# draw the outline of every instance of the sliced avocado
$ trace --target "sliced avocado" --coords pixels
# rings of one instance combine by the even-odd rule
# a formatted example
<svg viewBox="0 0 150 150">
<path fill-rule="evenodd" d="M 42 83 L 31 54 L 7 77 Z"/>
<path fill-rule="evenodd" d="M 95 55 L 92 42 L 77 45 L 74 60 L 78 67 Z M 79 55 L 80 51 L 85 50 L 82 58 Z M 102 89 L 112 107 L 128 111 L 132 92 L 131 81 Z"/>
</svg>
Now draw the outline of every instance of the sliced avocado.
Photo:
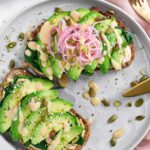
<svg viewBox="0 0 150 150">
<path fill-rule="evenodd" d="M 90 12 L 85 15 L 80 19 L 79 23 L 84 23 L 90 25 L 91 25 L 95 22 L 95 18 L 99 17 L 100 15 L 100 17 L 103 16 L 103 15 L 97 12 L 93 11 Z"/>
<path fill-rule="evenodd" d="M 80 18 L 81 18 L 86 15 L 86 14 L 90 12 L 90 10 L 85 8 L 79 8 L 75 10 L 80 13 Z"/>
<path fill-rule="evenodd" d="M 47 49 L 42 50 L 44 49 L 41 47 L 45 46 L 39 41 L 37 43 L 38 47 L 37 45 L 38 57 L 38 61 L 41 69 L 44 74 L 51 80 L 53 79 L 53 72 L 51 67 L 51 63 L 49 57 L 49 53 L 48 55 Z"/>
<path fill-rule="evenodd" d="M 116 41 L 116 36 L 114 32 L 110 32 L 112 33 L 106 33 L 107 38 L 111 44 L 111 45 L 115 43 Z"/>
<path fill-rule="evenodd" d="M 68 71 L 67 73 L 70 79 L 74 81 L 76 81 L 79 77 L 83 69 L 82 67 L 74 66 L 72 66 Z"/>
<path fill-rule="evenodd" d="M 35 91 L 44 90 L 50 89 L 53 85 L 52 83 L 47 80 L 39 78 L 34 78 L 32 79 L 24 79 L 23 82 L 17 82 L 13 91 L 5 98 L 1 108 L 0 111 L 0 133 L 3 133 L 9 129 L 11 125 L 12 121 L 13 120 L 18 109 L 18 107 L 22 98 L 31 93 Z"/>
<path fill-rule="evenodd" d="M 57 51 L 57 47 L 55 42 L 57 38 L 57 33 L 53 33 L 55 34 L 51 36 L 53 37 L 51 37 L 52 39 L 51 45 L 52 44 L 51 46 L 53 51 L 56 52 Z"/>
<path fill-rule="evenodd" d="M 70 126 L 74 126 L 76 123 L 76 118 L 72 115 L 70 113 L 64 112 L 66 113 L 56 113 L 49 116 L 46 120 L 41 123 L 39 123 L 36 127 L 33 132 L 32 137 L 31 139 L 33 144 L 35 144 L 39 143 L 43 140 L 47 138 L 48 138 L 50 132 L 54 130 L 56 132 L 57 132 L 62 129 L 66 127 L 65 124 L 68 123 L 69 123 L 69 129 L 70 127 Z"/>
<path fill-rule="evenodd" d="M 94 60 L 90 65 L 86 65 L 85 68 L 87 72 L 92 73 L 93 73 L 97 66 L 97 60 Z"/>
<path fill-rule="evenodd" d="M 64 148 L 66 148 L 64 147 L 68 144 L 75 138 L 79 135 L 82 134 L 82 133 L 84 129 L 83 127 L 79 126 L 74 126 L 76 127 L 71 127 L 70 131 L 68 132 L 63 132 L 61 136 L 60 137 L 60 142 L 57 146 L 55 150 L 62 150 Z"/>
<path fill-rule="evenodd" d="M 55 26 L 56 25 L 58 24 L 58 21 L 66 16 L 70 16 L 70 11 L 64 11 L 62 12 L 53 14 L 48 20 L 51 24 Z"/>
<path fill-rule="evenodd" d="M 21 123 L 25 121 L 32 111 L 31 110 L 29 106 L 30 101 L 33 100 L 34 100 L 35 104 L 36 102 L 40 102 L 39 105 L 40 103 L 39 108 L 41 104 L 42 105 L 43 105 L 44 99 L 56 99 L 58 96 L 58 92 L 55 90 L 47 90 L 43 91 L 39 91 L 32 93 L 25 97 L 22 101 L 21 106 L 18 112 L 17 118 L 14 122 L 13 120 L 10 131 L 10 134 L 13 139 L 13 140 L 17 141 L 15 140 L 20 140 L 21 138 L 21 133 L 20 135 L 19 130 L 18 128 L 20 124 L 21 126 Z M 21 118 L 21 122 L 20 120 Z"/>
<path fill-rule="evenodd" d="M 21 138 L 22 136 L 23 143 L 25 143 L 31 138 L 32 132 L 35 127 L 43 118 L 43 116 L 44 118 L 46 114 L 47 116 L 47 108 L 46 107 L 40 108 L 36 111 L 32 112 L 29 116 L 25 121 L 23 129 L 25 131 L 21 133 Z"/>
<path fill-rule="evenodd" d="M 100 71 L 105 74 L 109 71 L 111 64 L 111 60 L 109 56 L 107 54 L 104 58 L 104 60 L 103 64 L 100 65 Z"/>
<path fill-rule="evenodd" d="M 51 65 L 53 72 L 56 77 L 61 78 L 62 75 L 64 70 L 63 69 L 60 65 L 61 65 L 61 61 L 60 61 L 57 59 L 53 57 L 50 58 Z"/>
<path fill-rule="evenodd" d="M 111 57 L 111 61 L 112 65 L 113 66 L 115 70 L 119 70 L 122 69 L 122 60 L 123 56 L 124 52 L 123 54 L 124 51 L 121 49 L 117 50 L 115 50 L 112 55 Z"/>
<path fill-rule="evenodd" d="M 112 20 L 110 19 L 105 19 L 107 20 L 102 20 L 101 22 L 96 24 L 94 27 L 100 32 L 105 32 L 111 24 Z"/>
</svg>

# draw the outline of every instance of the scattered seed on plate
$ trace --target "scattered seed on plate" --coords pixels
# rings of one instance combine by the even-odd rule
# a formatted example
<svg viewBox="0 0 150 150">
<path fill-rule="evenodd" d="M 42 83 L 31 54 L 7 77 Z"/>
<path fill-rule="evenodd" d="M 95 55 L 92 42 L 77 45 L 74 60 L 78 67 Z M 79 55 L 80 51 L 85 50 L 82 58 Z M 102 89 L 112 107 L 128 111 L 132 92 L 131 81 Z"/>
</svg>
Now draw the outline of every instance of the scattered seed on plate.
<svg viewBox="0 0 150 150">
<path fill-rule="evenodd" d="M 121 106 L 121 102 L 119 101 L 115 101 L 114 104 L 114 106 L 118 107 Z"/>
<path fill-rule="evenodd" d="M 99 91 L 99 87 L 92 79 L 91 82 L 90 80 L 88 84 L 89 88 L 90 88 L 94 89 L 96 93 Z"/>
<path fill-rule="evenodd" d="M 91 99 L 91 104 L 94 106 L 98 106 L 99 105 L 101 101 L 100 102 L 100 98 L 96 97 L 95 97 Z"/>
<path fill-rule="evenodd" d="M 117 119 L 118 118 L 117 115 L 113 114 L 115 115 L 110 116 L 107 122 L 110 124 L 111 123 L 115 122 Z"/>
<path fill-rule="evenodd" d="M 112 147 L 116 145 L 116 139 L 112 137 L 110 141 L 110 144 Z"/>
<path fill-rule="evenodd" d="M 104 99 L 103 98 L 102 103 L 105 107 L 109 107 L 110 105 L 110 104 L 109 100 Z"/>
<path fill-rule="evenodd" d="M 121 128 L 119 129 L 113 133 L 113 138 L 118 139 L 122 137 L 125 131 L 125 129 L 123 128 Z"/>
<path fill-rule="evenodd" d="M 95 89 L 91 88 L 90 87 L 89 92 L 90 97 L 95 97 L 96 96 L 96 92 Z"/>
<path fill-rule="evenodd" d="M 8 49 L 11 49 L 15 47 L 16 46 L 16 42 L 10 42 L 10 43 L 6 45 L 7 50 Z"/>
<path fill-rule="evenodd" d="M 68 78 L 64 73 L 59 80 L 58 78 L 58 83 L 61 87 L 65 87 L 64 88 L 68 86 L 69 82 L 69 79 Z"/>
<path fill-rule="evenodd" d="M 82 95 L 83 98 L 87 100 L 91 97 L 90 96 L 88 92 L 84 92 Z"/>
<path fill-rule="evenodd" d="M 140 121 L 144 119 L 146 117 L 142 115 L 140 115 L 136 117 L 135 120 Z"/>
<path fill-rule="evenodd" d="M 132 107 L 132 104 L 133 103 L 129 102 L 125 105 L 128 107 Z"/>
<path fill-rule="evenodd" d="M 13 69 L 15 66 L 15 62 L 12 58 L 12 60 L 10 60 L 9 67 L 9 69 Z"/>
<path fill-rule="evenodd" d="M 24 33 L 22 31 L 18 36 L 19 41 L 23 41 L 24 39 Z"/>
<path fill-rule="evenodd" d="M 137 107 L 139 107 L 143 105 L 144 101 L 141 97 L 140 99 L 136 100 L 135 105 Z"/>
</svg>

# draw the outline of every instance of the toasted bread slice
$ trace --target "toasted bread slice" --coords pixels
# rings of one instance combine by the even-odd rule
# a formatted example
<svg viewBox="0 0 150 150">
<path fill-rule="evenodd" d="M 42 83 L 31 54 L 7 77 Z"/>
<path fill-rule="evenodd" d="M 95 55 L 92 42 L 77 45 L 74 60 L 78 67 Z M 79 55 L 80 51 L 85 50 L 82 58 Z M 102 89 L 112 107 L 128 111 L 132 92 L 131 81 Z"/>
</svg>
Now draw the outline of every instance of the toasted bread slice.
<svg viewBox="0 0 150 150">
<path fill-rule="evenodd" d="M 6 76 L 3 82 L 0 87 L 0 100 L 3 96 L 3 87 L 9 85 L 11 83 L 12 83 L 16 76 L 21 75 L 29 76 L 33 76 L 32 74 L 25 69 L 21 68 L 16 68 L 12 70 L 6 75 Z M 74 149 L 75 150 L 81 150 L 81 149 L 87 141 L 90 135 L 90 125 L 89 121 L 85 119 L 80 115 L 79 115 L 73 108 L 70 112 L 79 119 L 80 123 L 83 124 L 84 128 L 85 126 L 85 131 L 83 136 L 84 142 L 82 145 L 76 145 Z M 31 145 L 28 149 L 31 150 L 35 150 L 38 148 L 35 148 L 35 147 Z"/>
</svg>

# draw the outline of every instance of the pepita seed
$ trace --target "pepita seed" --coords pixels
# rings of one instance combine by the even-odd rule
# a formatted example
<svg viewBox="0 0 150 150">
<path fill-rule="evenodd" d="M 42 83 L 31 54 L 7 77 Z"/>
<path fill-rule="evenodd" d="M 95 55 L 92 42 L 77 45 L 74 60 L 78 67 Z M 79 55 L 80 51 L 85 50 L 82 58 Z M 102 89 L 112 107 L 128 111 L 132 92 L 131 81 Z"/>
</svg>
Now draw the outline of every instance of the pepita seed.
<svg viewBox="0 0 150 150">
<path fill-rule="evenodd" d="M 112 146 L 115 146 L 116 144 L 116 139 L 112 137 L 110 141 L 110 145 Z"/>
<path fill-rule="evenodd" d="M 13 42 L 9 43 L 6 47 L 7 49 L 11 49 L 15 47 L 16 46 L 16 42 Z"/>
<path fill-rule="evenodd" d="M 91 97 L 95 97 L 96 96 L 96 92 L 94 88 L 90 88 L 89 90 L 89 94 Z"/>
<path fill-rule="evenodd" d="M 57 13 L 63 12 L 63 10 L 61 8 L 57 7 L 55 9 L 56 14 Z"/>
<path fill-rule="evenodd" d="M 118 139 L 122 137 L 125 131 L 125 130 L 126 129 L 122 128 L 118 130 L 113 133 L 113 138 Z"/>
<path fill-rule="evenodd" d="M 136 100 L 135 105 L 137 107 L 139 107 L 143 105 L 144 101 L 141 97 L 140 99 Z"/>
<path fill-rule="evenodd" d="M 9 67 L 9 69 L 13 69 L 15 66 L 15 62 L 12 58 L 12 60 L 10 60 Z"/>
<path fill-rule="evenodd" d="M 146 117 L 144 116 L 140 115 L 136 117 L 135 120 L 140 121 L 144 119 Z"/>
<path fill-rule="evenodd" d="M 129 101 L 126 105 L 127 107 L 131 107 L 132 105 L 131 101 L 130 103 Z"/>
<path fill-rule="evenodd" d="M 115 122 L 117 119 L 118 118 L 117 115 L 113 114 L 115 115 L 113 115 L 110 117 L 109 118 L 107 122 L 110 124 L 111 123 Z"/>
<path fill-rule="evenodd" d="M 114 104 L 114 106 L 118 107 L 121 106 L 121 102 L 119 101 L 115 101 Z"/>
<path fill-rule="evenodd" d="M 84 99 L 88 100 L 90 96 L 88 92 L 84 92 L 82 95 L 82 96 Z"/>
<path fill-rule="evenodd" d="M 114 10 L 110 9 L 106 12 L 109 13 L 111 15 L 115 15 L 116 13 Z"/>
<path fill-rule="evenodd" d="M 130 83 L 131 87 L 133 87 L 139 84 L 137 81 L 134 81 Z"/>
<path fill-rule="evenodd" d="M 109 100 L 104 99 L 103 98 L 102 103 L 105 107 L 109 107 L 110 105 L 110 104 Z"/>
<path fill-rule="evenodd" d="M 67 26 L 71 26 L 72 23 L 70 18 L 68 19 L 65 20 L 65 21 L 67 25 Z"/>
<path fill-rule="evenodd" d="M 143 75 L 139 80 L 139 82 L 142 82 L 148 79 L 149 77 L 147 75 Z"/>
<path fill-rule="evenodd" d="M 18 36 L 19 41 L 23 41 L 24 39 L 24 33 L 22 31 Z"/>
</svg>

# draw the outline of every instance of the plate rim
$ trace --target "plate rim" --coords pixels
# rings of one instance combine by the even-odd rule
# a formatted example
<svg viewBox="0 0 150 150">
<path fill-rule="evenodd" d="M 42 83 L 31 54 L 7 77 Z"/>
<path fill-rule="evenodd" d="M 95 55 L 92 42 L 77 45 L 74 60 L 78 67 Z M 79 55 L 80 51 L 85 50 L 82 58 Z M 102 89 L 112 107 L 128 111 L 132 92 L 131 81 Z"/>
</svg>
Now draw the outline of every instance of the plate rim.
<svg viewBox="0 0 150 150">
<path fill-rule="evenodd" d="M 118 6 L 112 3 L 107 1 L 108 0 L 90 0 L 94 2 L 94 1 L 97 2 L 102 3 L 108 5 L 112 8 L 114 8 L 119 11 L 123 13 L 123 15 L 126 15 L 134 24 L 135 25 L 140 29 L 143 34 L 145 38 L 149 44 L 150 46 L 150 38 L 144 29 L 137 20 L 134 19 L 133 16 L 129 15 L 130 14 Z M 3 30 L 0 31 L 0 35 L 4 34 L 3 33 L 7 28 L 10 24 L 12 22 L 21 14 L 25 12 L 29 9 L 31 9 L 31 8 L 41 4 L 45 2 L 51 2 L 56 0 L 40 0 L 42 1 L 31 2 L 29 6 L 29 4 L 22 9 L 12 15 L 9 19 L 10 20 L 6 20 L 6 22 L 1 25 L 1 26 Z M 150 129 L 150 120 L 149 123 L 148 128 L 144 131 L 146 132 L 143 132 L 142 136 L 138 138 L 136 142 L 133 142 L 133 144 L 129 150 L 132 150 L 136 148 L 136 147 L 142 140 L 148 132 Z M 69 0 L 72 1 L 77 1 L 75 0 Z"/>
</svg>

